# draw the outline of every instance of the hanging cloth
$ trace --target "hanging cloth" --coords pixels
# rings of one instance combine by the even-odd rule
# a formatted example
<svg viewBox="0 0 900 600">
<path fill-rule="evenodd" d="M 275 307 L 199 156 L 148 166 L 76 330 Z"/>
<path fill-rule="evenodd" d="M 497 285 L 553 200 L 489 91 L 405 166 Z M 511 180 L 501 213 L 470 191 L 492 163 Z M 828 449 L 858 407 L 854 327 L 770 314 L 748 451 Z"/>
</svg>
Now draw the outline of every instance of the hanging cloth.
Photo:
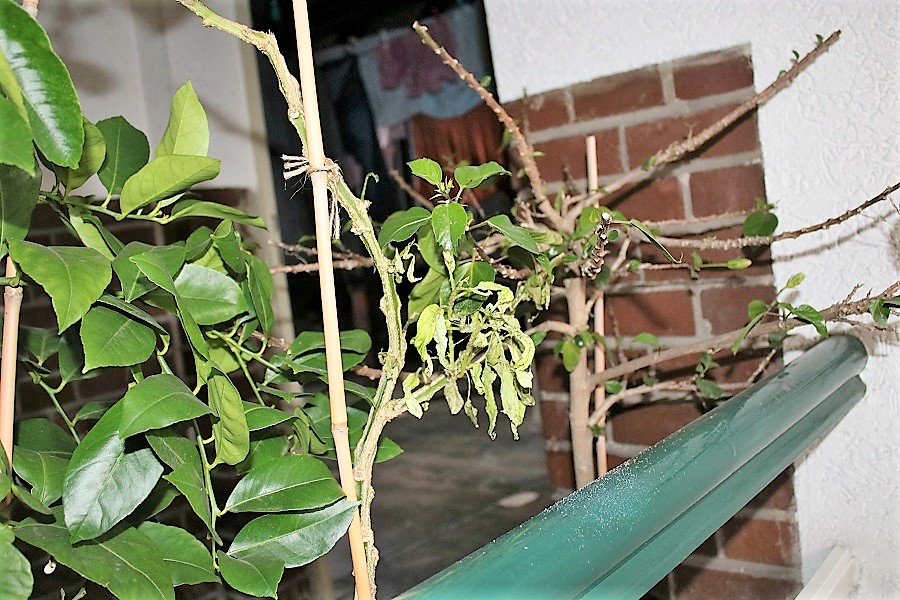
<svg viewBox="0 0 900 600">
<path fill-rule="evenodd" d="M 442 62 L 439 57 L 422 44 L 415 33 L 406 27 L 363 38 L 351 44 L 349 51 L 357 55 L 359 72 L 377 126 L 390 127 L 407 121 L 414 114 L 422 114 L 438 118 L 454 117 L 462 115 L 481 103 L 480 98 Z M 479 79 L 490 73 L 489 47 L 482 13 L 474 5 L 465 5 L 436 18 L 423 21 L 440 44 L 456 49 L 456 58 Z"/>
<path fill-rule="evenodd" d="M 452 176 L 452 167 L 462 162 L 474 165 L 494 161 L 502 165 L 507 164 L 502 148 L 502 136 L 503 128 L 492 111 L 486 105 L 480 104 L 473 109 L 460 117 L 439 119 L 423 115 L 416 115 L 409 122 L 411 136 L 416 157 L 428 157 L 438 162 L 448 170 L 448 176 Z M 430 195 L 434 192 L 425 186 L 419 190 L 422 194 Z M 492 191 L 478 189 L 474 191 L 480 200 L 484 193 Z M 422 181 L 417 179 L 416 184 Z"/>
</svg>

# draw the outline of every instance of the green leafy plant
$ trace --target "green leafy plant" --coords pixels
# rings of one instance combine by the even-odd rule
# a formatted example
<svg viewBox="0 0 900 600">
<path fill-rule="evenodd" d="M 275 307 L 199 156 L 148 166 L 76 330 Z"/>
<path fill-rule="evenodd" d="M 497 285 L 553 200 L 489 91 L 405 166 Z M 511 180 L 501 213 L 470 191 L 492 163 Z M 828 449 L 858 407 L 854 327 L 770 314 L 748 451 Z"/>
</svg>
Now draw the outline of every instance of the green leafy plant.
<svg viewBox="0 0 900 600">
<path fill-rule="evenodd" d="M 0 585 L 11 599 L 29 597 L 32 585 L 30 568 L 13 541 L 31 545 L 122 598 L 173 598 L 176 586 L 222 581 L 245 594 L 274 597 L 284 570 L 305 564 L 324 554 L 345 531 L 357 505 L 348 501 L 323 460 L 333 458 L 328 405 L 312 392 L 287 391 L 278 384 L 323 382 L 326 378 L 322 333 L 305 332 L 280 352 L 269 350 L 266 342 L 273 326 L 272 281 L 268 267 L 250 252 L 238 226 L 262 227 L 262 220 L 235 208 L 195 197 L 190 188 L 217 176 L 220 161 L 207 156 L 209 133 L 206 115 L 189 81 L 173 96 L 169 122 L 152 154 L 147 137 L 118 115 L 94 124 L 84 119 L 70 77 L 37 22 L 11 0 L 0 0 L 0 131 L 12 136 L 0 152 L 0 255 L 16 266 L 6 285 L 33 287 L 50 298 L 57 323 L 53 329 L 22 327 L 17 362 L 53 403 L 64 428 L 43 417 L 18 422 L 10 467 L 4 451 L 0 495 L 12 494 L 18 501 L 0 522 Z M 120 241 L 107 225 L 125 219 L 166 225 L 190 217 L 203 217 L 215 227 L 197 226 L 187 239 L 160 246 Z M 129 385 L 112 404 L 88 403 L 71 416 L 58 397 L 77 380 L 105 376 L 116 368 L 128 371 Z M 74 246 L 49 246 L 28 240 L 31 213 L 40 204 L 48 205 L 77 240 Z M 159 323 L 166 314 L 177 319 L 193 362 L 187 373 L 175 374 L 171 333 Z M 347 331 L 341 341 L 345 370 L 361 363 L 371 344 L 364 331 Z M 347 382 L 363 408 L 352 408 L 352 427 L 358 442 L 374 389 Z M 166 522 L 166 510 L 180 505 L 194 515 L 201 528 L 185 529 Z M 107 191 L 106 197 L 77 196 L 78 189 L 95 175 Z M 381 461 L 401 452 L 397 445 L 384 438 L 377 452 Z M 53 174 L 50 189 L 41 189 L 39 160 Z M 252 391 L 248 399 L 237 390 L 239 380 Z M 230 540 L 223 531 L 238 529 Z"/>
</svg>

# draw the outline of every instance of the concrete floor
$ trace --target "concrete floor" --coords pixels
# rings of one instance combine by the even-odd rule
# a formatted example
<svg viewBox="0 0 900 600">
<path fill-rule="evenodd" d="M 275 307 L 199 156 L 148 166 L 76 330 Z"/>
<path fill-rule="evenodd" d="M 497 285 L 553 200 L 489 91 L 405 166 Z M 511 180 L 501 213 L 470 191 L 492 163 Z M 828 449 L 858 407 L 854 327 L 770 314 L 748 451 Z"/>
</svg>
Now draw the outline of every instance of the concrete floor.
<svg viewBox="0 0 900 600">
<path fill-rule="evenodd" d="M 381 556 L 377 571 L 378 599 L 392 598 L 472 552 L 552 504 L 553 492 L 547 483 L 542 440 L 537 410 L 530 409 L 517 441 L 512 439 L 507 422 L 498 419 L 497 439 L 490 440 L 484 427 L 475 430 L 465 414 L 450 415 L 444 402 L 435 402 L 421 421 L 407 414 L 387 426 L 386 435 L 398 443 L 406 452 L 389 462 L 376 465 L 374 484 L 376 492 L 373 514 L 376 544 Z M 353 586 L 347 542 L 342 538 L 327 558 L 337 600 L 353 599 Z M 505 504 L 525 504 L 509 507 L 500 505 Z"/>
</svg>

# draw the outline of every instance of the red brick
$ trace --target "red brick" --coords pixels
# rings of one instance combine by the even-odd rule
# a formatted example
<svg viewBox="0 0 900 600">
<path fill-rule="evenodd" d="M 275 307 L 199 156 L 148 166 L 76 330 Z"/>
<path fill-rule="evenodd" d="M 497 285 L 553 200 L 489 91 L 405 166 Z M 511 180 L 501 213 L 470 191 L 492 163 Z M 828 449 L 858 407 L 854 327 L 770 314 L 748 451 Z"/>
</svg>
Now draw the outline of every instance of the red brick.
<svg viewBox="0 0 900 600">
<path fill-rule="evenodd" d="M 575 136 L 566 138 L 551 140 L 535 144 L 535 150 L 545 154 L 535 159 L 543 177 L 549 182 L 563 181 L 566 167 L 574 179 L 582 179 L 586 177 L 586 153 L 585 136 Z M 618 136 L 615 131 L 609 130 L 596 133 L 598 148 L 598 168 L 600 175 L 616 174 L 622 171 L 619 156 L 619 147 Z"/>
<path fill-rule="evenodd" d="M 613 331 L 610 315 L 610 311 L 614 312 L 619 326 L 620 333 L 624 335 L 635 335 L 642 332 L 650 332 L 656 335 L 694 335 L 695 331 L 691 294 L 686 290 L 675 291 L 643 293 L 626 296 L 607 296 L 606 301 L 607 308 L 606 331 Z"/>
<path fill-rule="evenodd" d="M 795 506 L 792 478 L 793 474 L 793 467 L 789 467 L 780 474 L 753 499 L 747 504 L 748 508 L 767 508 L 785 510 L 793 510 Z"/>
<path fill-rule="evenodd" d="M 728 106 L 699 113 L 656 121 L 631 127 L 626 130 L 626 141 L 628 148 L 628 155 L 631 167 L 637 167 L 660 150 L 668 147 L 671 143 L 681 141 L 689 135 L 697 134 L 733 110 L 736 106 Z M 752 151 L 759 148 L 756 114 L 752 113 L 741 119 L 729 129 L 700 149 L 698 154 L 705 157 L 713 157 Z"/>
<path fill-rule="evenodd" d="M 694 99 L 721 93 L 742 89 L 753 86 L 753 72 L 751 60 L 746 56 L 734 56 L 713 62 L 711 56 L 704 56 L 678 67 L 674 71 L 674 80 L 677 97 L 683 99 Z"/>
<path fill-rule="evenodd" d="M 536 357 L 535 373 L 537 381 L 537 386 L 541 391 L 550 392 L 566 392 L 568 389 L 568 374 L 562 364 L 561 360 L 549 352 L 541 352 Z"/>
<path fill-rule="evenodd" d="M 631 112 L 663 104 L 662 86 L 656 67 L 611 76 L 572 86 L 573 104 L 577 121 Z"/>
<path fill-rule="evenodd" d="M 528 128 L 531 133 L 545 129 L 565 124 L 570 121 L 565 103 L 564 92 L 560 90 L 556 90 L 539 95 L 526 98 L 506 105 L 507 112 L 522 125 L 527 115 Z"/>
<path fill-rule="evenodd" d="M 540 402 L 540 407 L 542 430 L 544 439 L 555 441 L 566 440 L 571 439 L 571 428 L 569 422 L 569 406 L 567 402 L 555 401 L 547 401 L 545 400 Z"/>
<path fill-rule="evenodd" d="M 24 325 L 54 329 L 55 331 L 57 324 L 56 316 L 53 309 L 50 305 L 42 303 L 23 303 L 20 313 L 20 323 Z"/>
<path fill-rule="evenodd" d="M 759 366 L 761 361 L 768 353 L 768 349 L 759 349 L 761 350 L 745 351 L 736 356 L 728 352 L 718 355 L 715 360 L 721 365 L 711 372 L 712 377 L 720 383 L 734 383 L 747 381 Z M 781 361 L 777 358 L 766 370 L 769 374 L 781 366 Z M 767 375 L 764 371 L 763 378 Z"/>
<path fill-rule="evenodd" d="M 754 286 L 756 287 L 734 287 L 706 290 L 701 293 L 701 303 L 703 316 L 710 324 L 714 335 L 738 329 L 745 325 L 749 320 L 747 309 L 749 302 L 753 300 L 760 300 L 766 302 L 772 301 L 775 295 L 772 287 Z"/>
<path fill-rule="evenodd" d="M 748 575 L 696 568 L 682 565 L 674 570 L 674 598 L 681 600 L 786 600 L 794 597 L 800 588 L 799 582 L 761 577 L 753 577 Z"/>
<path fill-rule="evenodd" d="M 127 386 L 130 381 L 128 370 L 124 368 L 105 369 L 95 377 L 78 381 L 74 384 L 77 390 L 79 400 L 83 402 L 97 398 L 121 398 L 127 390 Z"/>
<path fill-rule="evenodd" d="M 645 405 L 626 409 L 612 416 L 612 430 L 613 438 L 616 442 L 646 445 L 652 445 L 680 429 L 694 420 L 703 413 L 693 404 L 661 404 Z"/>
<path fill-rule="evenodd" d="M 573 490 L 575 486 L 574 471 L 574 465 L 571 452 L 555 450 L 545 450 L 545 458 L 548 471 L 548 477 L 550 484 L 558 488 Z"/>
<path fill-rule="evenodd" d="M 680 183 L 674 178 L 667 178 L 653 181 L 607 197 L 604 201 L 609 207 L 621 212 L 629 218 L 636 218 L 642 220 L 660 220 L 681 219 L 685 217 Z"/>
<path fill-rule="evenodd" d="M 755 198 L 766 198 L 762 165 L 754 164 L 690 174 L 690 184 L 694 216 L 707 216 L 730 212 L 754 209 L 756 205 Z"/>
<path fill-rule="evenodd" d="M 738 559 L 784 566 L 793 566 L 797 564 L 797 532 L 795 523 L 757 519 L 747 520 L 736 518 L 728 522 L 722 529 L 723 551 L 726 556 Z"/>
</svg>

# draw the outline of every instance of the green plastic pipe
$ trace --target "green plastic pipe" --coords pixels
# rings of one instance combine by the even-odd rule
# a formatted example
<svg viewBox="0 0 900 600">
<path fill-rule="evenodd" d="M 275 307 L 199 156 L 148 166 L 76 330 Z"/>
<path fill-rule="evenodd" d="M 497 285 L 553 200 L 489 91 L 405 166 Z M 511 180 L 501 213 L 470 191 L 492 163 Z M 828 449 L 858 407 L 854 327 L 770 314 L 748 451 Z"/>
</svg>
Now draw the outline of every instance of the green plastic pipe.
<svg viewBox="0 0 900 600">
<path fill-rule="evenodd" d="M 861 393 L 860 381 L 842 387 L 863 369 L 866 359 L 865 349 L 857 339 L 840 335 L 815 346 L 774 376 L 741 393 L 643 453 L 452 566 L 401 595 L 402 600 L 528 599 L 621 598 L 638 597 L 677 563 L 757 493 L 818 436 L 837 421 Z M 667 562 L 652 571 L 663 574 L 649 582 L 649 567 L 643 573 L 626 569 L 630 557 L 640 557 L 640 550 L 651 545 L 655 539 L 661 539 L 660 547 L 678 546 L 678 553 L 666 557 L 659 551 L 651 551 L 640 560 Z M 733 496 L 728 507 L 712 518 L 707 532 L 692 534 L 696 542 L 676 539 L 689 534 L 709 510 Z M 624 587 L 636 574 L 643 578 L 640 584 L 630 586 L 627 594 Z M 763 468 L 767 462 L 777 463 L 770 468 Z"/>
</svg>

